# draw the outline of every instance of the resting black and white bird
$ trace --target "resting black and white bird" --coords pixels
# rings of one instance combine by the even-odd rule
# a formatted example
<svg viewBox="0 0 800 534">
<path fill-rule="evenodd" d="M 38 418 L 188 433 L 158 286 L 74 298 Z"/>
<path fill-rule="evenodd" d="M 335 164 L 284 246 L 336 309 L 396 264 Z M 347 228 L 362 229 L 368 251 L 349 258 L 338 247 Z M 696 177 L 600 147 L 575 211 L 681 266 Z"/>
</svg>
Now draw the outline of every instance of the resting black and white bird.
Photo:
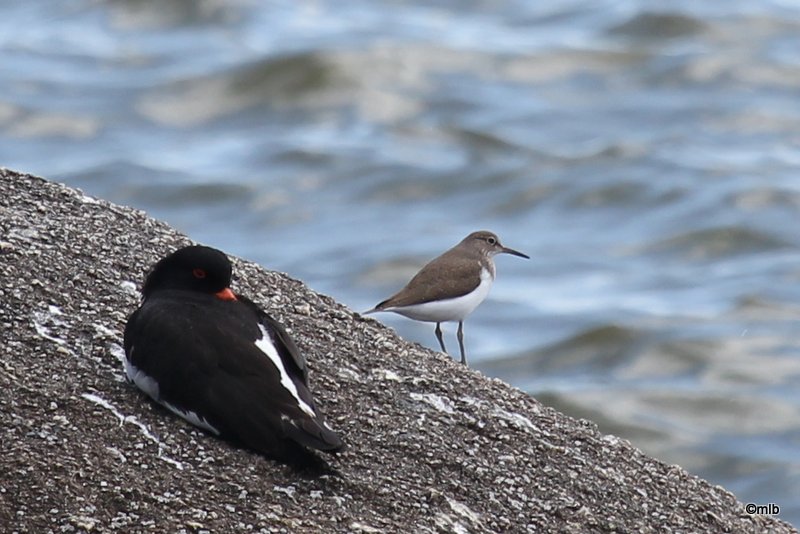
<svg viewBox="0 0 800 534">
<path fill-rule="evenodd" d="M 329 452 L 341 450 L 343 441 L 326 423 L 309 390 L 306 361 L 285 329 L 247 297 L 230 290 L 232 267 L 226 255 L 218 250 L 203 246 L 188 246 L 173 252 L 155 265 L 143 284 L 143 303 L 129 318 L 124 332 L 125 371 L 128 378 L 154 400 L 191 423 L 217 436 L 279 460 L 293 462 L 311 457 L 306 448 Z"/>
</svg>

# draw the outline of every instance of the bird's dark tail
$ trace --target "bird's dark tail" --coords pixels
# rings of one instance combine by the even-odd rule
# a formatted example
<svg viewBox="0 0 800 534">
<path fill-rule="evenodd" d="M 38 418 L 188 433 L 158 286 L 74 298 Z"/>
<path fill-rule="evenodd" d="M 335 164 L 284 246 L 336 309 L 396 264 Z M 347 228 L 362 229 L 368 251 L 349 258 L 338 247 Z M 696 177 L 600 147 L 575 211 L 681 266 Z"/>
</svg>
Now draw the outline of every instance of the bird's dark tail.
<svg viewBox="0 0 800 534">
<path fill-rule="evenodd" d="M 327 425 L 321 418 L 316 419 L 304 418 L 300 420 L 292 420 L 284 419 L 282 422 L 283 429 L 287 437 L 301 445 L 311 448 L 330 453 L 339 451 L 343 449 L 345 445 L 341 438 L 331 429 Z"/>
</svg>

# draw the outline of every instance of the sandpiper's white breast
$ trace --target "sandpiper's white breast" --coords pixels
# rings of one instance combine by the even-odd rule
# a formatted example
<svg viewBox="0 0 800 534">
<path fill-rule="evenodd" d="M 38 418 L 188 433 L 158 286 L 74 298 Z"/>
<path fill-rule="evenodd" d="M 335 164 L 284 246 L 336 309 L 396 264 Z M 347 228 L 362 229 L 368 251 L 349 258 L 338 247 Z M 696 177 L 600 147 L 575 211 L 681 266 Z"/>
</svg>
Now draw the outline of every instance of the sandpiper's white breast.
<svg viewBox="0 0 800 534">
<path fill-rule="evenodd" d="M 481 272 L 479 285 L 471 292 L 463 296 L 450 299 L 427 302 L 422 304 L 399 307 L 387 308 L 382 311 L 389 311 L 400 314 L 415 320 L 429 322 L 461 321 L 475 309 L 487 296 L 492 285 L 494 278 L 490 272 L 484 268 Z"/>
</svg>

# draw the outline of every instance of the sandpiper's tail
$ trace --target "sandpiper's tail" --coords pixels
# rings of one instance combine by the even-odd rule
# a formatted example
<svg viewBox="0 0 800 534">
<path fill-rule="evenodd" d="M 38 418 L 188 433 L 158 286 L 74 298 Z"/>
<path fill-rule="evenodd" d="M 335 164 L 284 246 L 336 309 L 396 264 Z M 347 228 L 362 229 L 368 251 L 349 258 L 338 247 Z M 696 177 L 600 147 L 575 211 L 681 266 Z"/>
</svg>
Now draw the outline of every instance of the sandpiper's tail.
<svg viewBox="0 0 800 534">
<path fill-rule="evenodd" d="M 391 298 L 385 300 L 381 302 L 371 309 L 366 311 L 361 314 L 365 315 L 377 312 L 386 311 L 386 307 L 389 302 L 390 302 Z"/>
</svg>

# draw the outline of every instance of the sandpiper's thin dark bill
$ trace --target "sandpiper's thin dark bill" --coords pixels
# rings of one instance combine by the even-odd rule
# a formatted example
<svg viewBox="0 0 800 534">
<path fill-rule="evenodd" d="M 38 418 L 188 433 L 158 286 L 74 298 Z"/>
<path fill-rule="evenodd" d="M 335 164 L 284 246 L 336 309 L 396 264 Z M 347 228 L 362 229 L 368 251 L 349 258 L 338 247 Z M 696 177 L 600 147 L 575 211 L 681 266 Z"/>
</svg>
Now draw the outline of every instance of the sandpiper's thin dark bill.
<svg viewBox="0 0 800 534">
<path fill-rule="evenodd" d="M 503 246 L 501 252 L 513 255 L 527 259 L 531 259 L 528 255 L 513 249 Z"/>
<path fill-rule="evenodd" d="M 178 250 L 159 261 L 147 277 L 143 287 L 143 302 L 128 320 L 124 335 L 126 376 L 155 401 L 191 423 L 215 435 L 277 459 L 303 465 L 315 465 L 320 461 L 305 448 L 329 452 L 341 450 L 343 441 L 327 424 L 308 387 L 308 372 L 305 359 L 282 326 L 245 296 L 234 293 L 230 287 L 232 267 L 226 255 L 210 247 L 190 246 Z"/>
<path fill-rule="evenodd" d="M 487 296 L 497 272 L 493 259 L 496 254 L 505 253 L 529 259 L 526 254 L 504 246 L 493 232 L 479 231 L 470 234 L 458 244 L 424 266 L 403 289 L 365 313 L 371 313 L 381 311 L 397 313 L 416 320 L 436 323 L 435 334 L 443 352 L 446 352 L 441 329 L 441 322 L 457 321 L 459 325 L 457 333 L 461 356 L 461 363 L 467 363 L 463 340 L 463 321 Z"/>
</svg>

